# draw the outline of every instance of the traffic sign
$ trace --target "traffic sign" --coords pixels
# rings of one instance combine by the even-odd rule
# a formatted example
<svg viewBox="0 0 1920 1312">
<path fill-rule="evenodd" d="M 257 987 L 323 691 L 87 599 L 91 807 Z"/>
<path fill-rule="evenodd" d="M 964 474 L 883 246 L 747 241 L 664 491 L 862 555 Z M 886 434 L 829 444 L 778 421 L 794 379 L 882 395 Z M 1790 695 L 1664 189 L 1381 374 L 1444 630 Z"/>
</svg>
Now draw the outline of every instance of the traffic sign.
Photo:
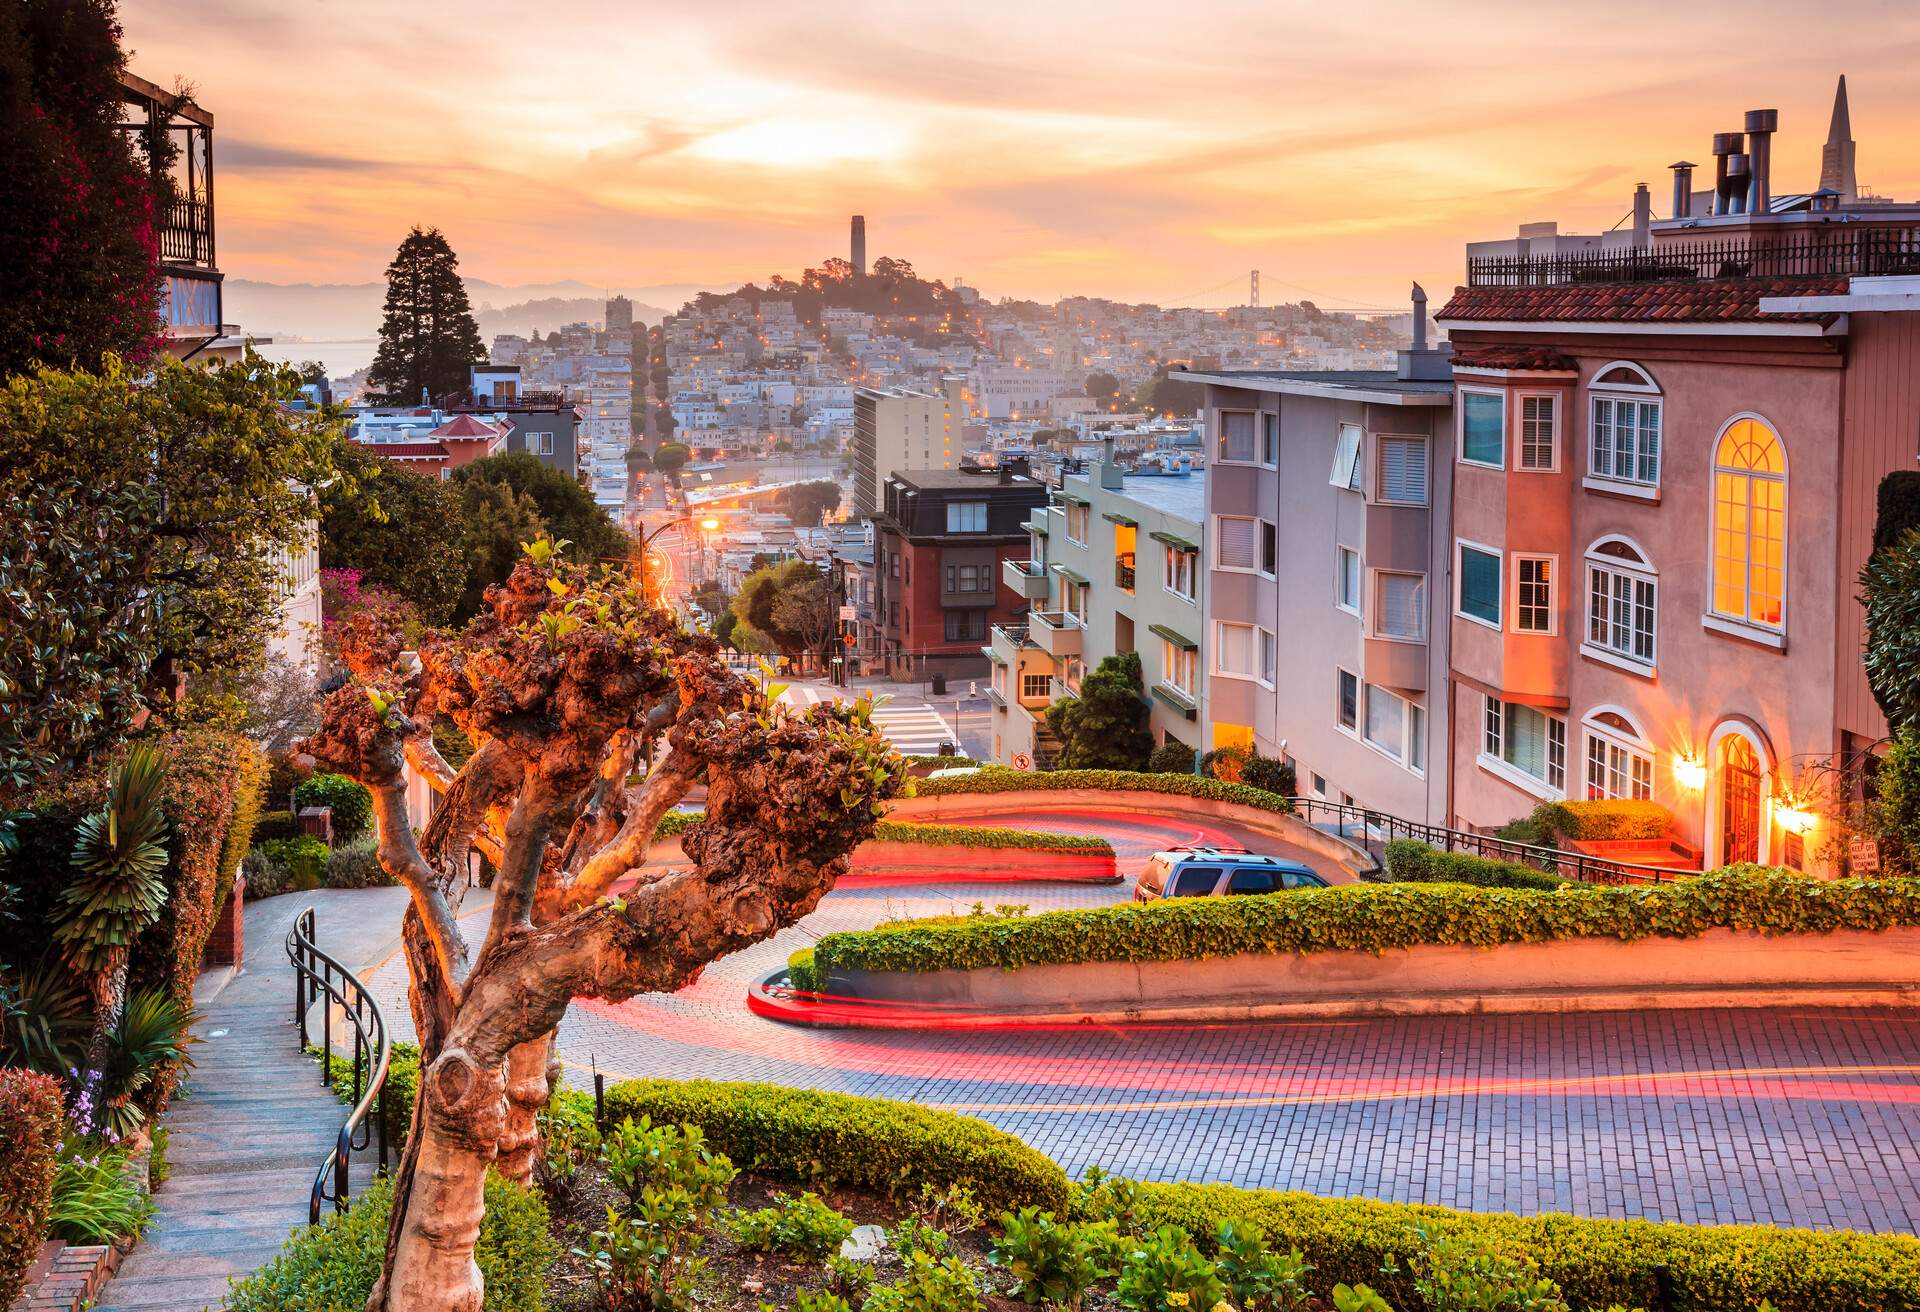
<svg viewBox="0 0 1920 1312">
<path fill-rule="evenodd" d="M 1031 756 L 1026 753 L 1016 753 L 1012 758 L 1012 763 L 1015 769 L 1022 771 L 1030 771 L 1033 764 Z"/>
</svg>

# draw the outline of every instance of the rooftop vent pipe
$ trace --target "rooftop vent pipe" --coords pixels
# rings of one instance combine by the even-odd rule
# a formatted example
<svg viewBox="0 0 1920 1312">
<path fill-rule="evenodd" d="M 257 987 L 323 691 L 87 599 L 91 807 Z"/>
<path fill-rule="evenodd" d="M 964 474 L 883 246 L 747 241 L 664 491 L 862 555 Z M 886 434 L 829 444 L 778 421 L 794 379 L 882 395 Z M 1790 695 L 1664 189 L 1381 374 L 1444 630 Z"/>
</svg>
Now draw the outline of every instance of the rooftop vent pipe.
<svg viewBox="0 0 1920 1312">
<path fill-rule="evenodd" d="M 1769 212 L 1770 200 L 1770 143 L 1772 134 L 1777 130 L 1778 112 L 1775 108 L 1747 111 L 1745 118 L 1745 128 L 1748 136 L 1749 156 L 1751 171 L 1747 194 L 1746 213 L 1763 215 Z"/>
<path fill-rule="evenodd" d="M 1743 152 L 1726 156 L 1727 179 L 1725 185 L 1727 193 L 1724 213 L 1731 215 L 1745 214 L 1751 179 L 1751 158 Z"/>
<path fill-rule="evenodd" d="M 1637 251 L 1646 251 L 1650 246 L 1651 205 L 1649 187 L 1644 182 L 1637 184 L 1633 199 L 1633 248 Z"/>
<path fill-rule="evenodd" d="M 1743 133 L 1718 133 L 1713 136 L 1712 149 L 1716 162 L 1716 169 L 1712 213 L 1717 216 L 1731 212 L 1727 208 L 1727 182 L 1729 157 L 1741 153 L 1744 143 Z"/>
<path fill-rule="evenodd" d="M 1412 286 L 1413 333 L 1412 350 L 1416 352 L 1424 351 L 1427 347 L 1427 310 L 1428 296 L 1416 281 Z"/>
<path fill-rule="evenodd" d="M 1669 166 L 1674 175 L 1673 186 L 1672 217 L 1677 220 L 1691 217 L 1692 192 L 1692 171 L 1696 166 L 1690 161 L 1680 161 Z"/>
</svg>

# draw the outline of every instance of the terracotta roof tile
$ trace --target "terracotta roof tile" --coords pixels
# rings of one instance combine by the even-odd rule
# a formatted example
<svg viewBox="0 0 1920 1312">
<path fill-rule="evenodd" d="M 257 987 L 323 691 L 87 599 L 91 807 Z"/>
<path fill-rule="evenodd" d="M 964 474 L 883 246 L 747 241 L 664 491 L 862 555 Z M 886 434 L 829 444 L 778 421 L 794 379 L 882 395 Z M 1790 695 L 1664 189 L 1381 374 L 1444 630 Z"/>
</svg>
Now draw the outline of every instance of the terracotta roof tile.
<svg viewBox="0 0 1920 1312">
<path fill-rule="evenodd" d="M 448 449 L 440 441 L 405 441 L 401 442 L 378 442 L 365 444 L 369 450 L 385 459 L 394 460 L 406 460 L 429 459 L 447 460 L 451 457 Z"/>
<path fill-rule="evenodd" d="M 1459 287 L 1435 318 L 1442 321 L 1691 322 L 1830 322 L 1833 316 L 1824 314 L 1761 314 L 1760 302 L 1765 297 L 1843 294 L 1848 289 L 1846 276 L 1820 277 L 1675 280 L 1617 283 L 1577 283 L 1515 287 Z"/>
<path fill-rule="evenodd" d="M 430 436 L 437 439 L 452 439 L 461 440 L 492 439 L 502 436 L 506 429 L 477 418 L 470 414 L 460 414 L 432 432 Z"/>
<path fill-rule="evenodd" d="M 1455 367 L 1495 369 L 1522 371 L 1577 371 L 1576 362 L 1570 357 L 1552 348 L 1516 346 L 1485 346 L 1457 348 L 1451 360 Z"/>
</svg>

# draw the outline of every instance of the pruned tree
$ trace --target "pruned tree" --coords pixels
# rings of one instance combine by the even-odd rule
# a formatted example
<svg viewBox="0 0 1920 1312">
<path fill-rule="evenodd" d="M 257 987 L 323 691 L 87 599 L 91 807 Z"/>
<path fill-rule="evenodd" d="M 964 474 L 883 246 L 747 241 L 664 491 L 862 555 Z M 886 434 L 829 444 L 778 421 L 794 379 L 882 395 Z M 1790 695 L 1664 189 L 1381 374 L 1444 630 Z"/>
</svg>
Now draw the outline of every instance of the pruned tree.
<svg viewBox="0 0 1920 1312">
<path fill-rule="evenodd" d="M 432 632 L 412 654 L 377 620 L 350 620 L 340 648 L 355 678 L 329 696 L 309 751 L 372 790 L 381 865 L 411 892 L 402 934 L 423 1071 L 413 1125 L 398 1173 L 385 1265 L 368 1306 L 393 1312 L 478 1312 L 483 1287 L 471 1253 L 481 1224 L 486 1169 L 526 1182 L 540 1153 L 536 1114 L 549 1097 L 554 1030 L 574 996 L 615 1000 L 686 985 L 714 958 L 764 938 L 811 910 L 846 867 L 850 851 L 873 832 L 881 805 L 904 787 L 904 765 L 872 725 L 867 703 L 787 708 L 777 694 L 725 669 L 713 638 L 681 632 L 624 574 L 564 564 L 543 540 L 487 599 L 487 609 L 461 633 Z M 660 818 L 698 782 L 706 785 L 705 819 L 680 836 L 689 869 L 643 869 Z M 497 868 L 490 918 L 477 951 L 464 942 L 457 919 L 469 850 L 486 851 Z M 417 837 L 407 822 L 405 769 L 409 762 L 443 792 L 442 805 Z M 435 750 L 429 726 L 444 714 L 478 746 L 457 774 Z"/>
</svg>

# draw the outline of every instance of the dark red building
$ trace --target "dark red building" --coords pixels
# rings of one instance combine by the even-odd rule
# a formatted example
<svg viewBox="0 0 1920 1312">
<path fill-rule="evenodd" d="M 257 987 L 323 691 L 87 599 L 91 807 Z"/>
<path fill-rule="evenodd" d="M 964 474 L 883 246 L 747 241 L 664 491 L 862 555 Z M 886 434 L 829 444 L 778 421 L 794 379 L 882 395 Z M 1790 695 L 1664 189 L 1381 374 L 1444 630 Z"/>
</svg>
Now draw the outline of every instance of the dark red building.
<svg viewBox="0 0 1920 1312">
<path fill-rule="evenodd" d="M 875 619 L 884 671 L 890 678 L 911 679 L 939 673 L 951 678 L 984 676 L 990 667 L 982 651 L 994 623 L 1013 621 L 1028 608 L 1027 600 L 1003 584 L 1002 560 L 1028 558 L 1030 538 L 1025 526 L 1032 512 L 1048 502 L 1047 488 L 1018 471 L 957 469 L 896 471 L 884 486 L 881 510 L 875 516 Z"/>
</svg>

